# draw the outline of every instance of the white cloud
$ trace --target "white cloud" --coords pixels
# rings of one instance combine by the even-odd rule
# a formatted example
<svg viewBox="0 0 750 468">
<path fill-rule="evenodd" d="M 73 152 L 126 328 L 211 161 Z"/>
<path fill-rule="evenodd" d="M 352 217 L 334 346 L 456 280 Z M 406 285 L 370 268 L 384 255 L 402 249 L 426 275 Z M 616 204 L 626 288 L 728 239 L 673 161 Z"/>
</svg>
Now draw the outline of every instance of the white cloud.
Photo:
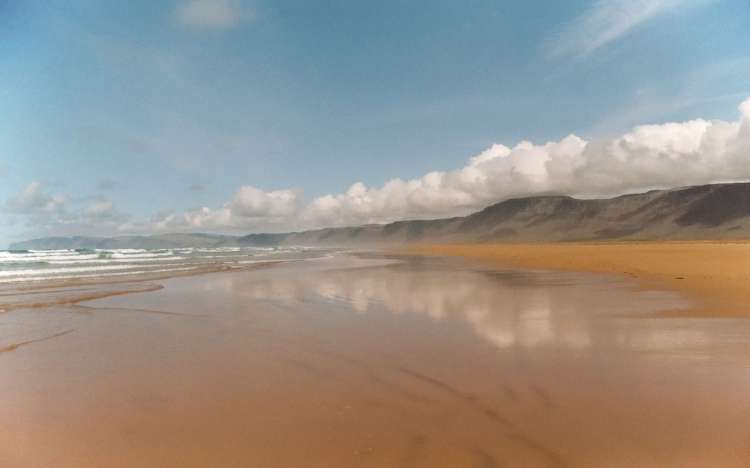
<svg viewBox="0 0 750 468">
<path fill-rule="evenodd" d="M 617 138 L 589 141 L 572 134 L 560 140 L 539 144 L 522 141 L 511 147 L 497 144 L 469 159 L 464 167 L 449 172 L 430 172 L 419 178 L 407 180 L 395 178 L 378 187 L 368 187 L 361 182 L 353 183 L 345 193 L 323 195 L 303 205 L 300 192 L 293 190 L 279 190 L 268 192 L 249 186 L 240 188 L 228 202 L 216 210 L 206 207 L 186 212 L 161 215 L 143 228 L 162 230 L 228 229 L 243 232 L 266 231 L 389 222 L 409 218 L 431 218 L 465 214 L 510 197 L 542 193 L 562 193 L 576 195 L 611 195 L 653 188 L 750 179 L 750 98 L 740 105 L 741 118 L 735 122 L 695 120 L 685 122 L 638 126 Z"/>
<path fill-rule="evenodd" d="M 705 2 L 705 0 L 595 0 L 584 12 L 562 28 L 559 33 L 550 39 L 547 44 L 547 53 L 553 57 L 574 57 L 581 58 L 610 43 L 626 35 L 645 22 L 670 11 Z"/>
<path fill-rule="evenodd" d="M 90 204 L 84 209 L 84 213 L 88 218 L 95 219 L 103 219 L 112 218 L 115 214 L 114 204 L 111 200 L 105 199 L 95 201 Z"/>
<path fill-rule="evenodd" d="M 38 182 L 33 182 L 17 195 L 6 202 L 6 210 L 25 218 L 29 227 L 35 223 L 68 231 L 76 227 L 79 233 L 109 229 L 113 232 L 198 231 L 265 232 L 372 223 L 382 223 L 411 218 L 430 218 L 462 215 L 510 197 L 544 193 L 561 193 L 580 196 L 613 195 L 660 187 L 669 187 L 727 181 L 750 180 L 750 98 L 739 106 L 740 118 L 733 122 L 697 119 L 691 121 L 638 126 L 618 137 L 588 141 L 572 134 L 560 140 L 539 144 L 523 141 L 511 146 L 496 144 L 468 160 L 464 166 L 452 171 L 434 171 L 414 179 L 393 179 L 378 187 L 369 187 L 361 182 L 354 183 L 343 193 L 323 195 L 305 203 L 299 190 L 287 189 L 268 191 L 244 185 L 224 204 L 216 208 L 204 207 L 186 211 L 161 213 L 148 220 L 127 222 L 126 216 L 118 213 L 111 201 L 100 197 L 81 209 L 66 208 L 67 197 L 50 193 Z"/>
<path fill-rule="evenodd" d="M 57 213 L 63 212 L 65 208 L 66 197 L 59 195 L 51 195 L 39 181 L 34 181 L 29 184 L 18 194 L 7 201 L 7 208 L 12 212 L 25 215 L 51 215 Z"/>
<path fill-rule="evenodd" d="M 245 7 L 237 0 L 188 0 L 179 4 L 175 12 L 178 22 L 182 25 L 189 28 L 199 30 L 222 30 L 229 29 L 236 26 L 243 21 L 251 20 L 254 16 L 251 10 Z"/>
<path fill-rule="evenodd" d="M 120 227 L 121 232 L 146 232 L 152 230 L 164 232 L 171 231 L 198 230 L 235 230 L 239 231 L 259 229 L 287 229 L 296 225 L 295 218 L 301 208 L 300 192 L 292 189 L 271 191 L 267 192 L 251 186 L 242 186 L 224 206 L 214 209 L 203 207 L 179 213 L 170 212 L 160 213 L 155 216 L 147 223 L 128 223 Z"/>
<path fill-rule="evenodd" d="M 127 215 L 117 210 L 113 202 L 103 197 L 72 199 L 63 194 L 54 194 L 42 183 L 38 181 L 33 181 L 25 187 L 17 194 L 6 201 L 3 211 L 11 215 L 7 218 L 14 224 L 28 230 L 28 236 L 90 234 L 106 235 L 114 231 L 116 227 L 129 219 Z"/>
<path fill-rule="evenodd" d="M 297 210 L 298 194 L 295 190 L 282 190 L 266 192 L 251 186 L 243 186 L 234 196 L 228 206 L 234 216 L 245 218 L 270 218 L 290 216 Z"/>
</svg>

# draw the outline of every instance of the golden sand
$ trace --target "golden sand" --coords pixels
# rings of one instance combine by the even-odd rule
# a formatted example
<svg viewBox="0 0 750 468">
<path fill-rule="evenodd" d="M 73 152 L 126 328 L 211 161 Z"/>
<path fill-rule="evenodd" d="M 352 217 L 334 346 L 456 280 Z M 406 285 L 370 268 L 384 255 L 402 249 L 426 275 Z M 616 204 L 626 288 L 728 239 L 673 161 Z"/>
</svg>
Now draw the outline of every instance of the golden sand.
<svg viewBox="0 0 750 468">
<path fill-rule="evenodd" d="M 750 408 L 750 320 L 633 320 L 622 318 L 680 306 L 678 294 L 634 289 L 632 281 L 607 275 L 553 271 L 507 270 L 443 258 L 367 259 L 341 254 L 325 260 L 286 263 L 268 268 L 179 277 L 154 283 L 112 283 L 37 291 L 21 290 L 0 299 L 13 306 L 0 313 L 0 467 L 108 468 L 297 467 L 327 468 L 578 467 L 747 467 L 750 462 L 748 412 Z"/>
<path fill-rule="evenodd" d="M 733 317 L 750 316 L 750 242 L 625 242 L 621 243 L 493 244 L 474 244 L 424 245 L 407 249 L 410 254 L 437 256 L 456 256 L 510 266 L 526 268 L 592 272 L 625 275 L 635 278 L 646 288 L 665 288 L 678 291 L 694 301 L 694 306 L 688 309 L 665 311 L 660 315 L 675 316 L 690 316 Z"/>
</svg>

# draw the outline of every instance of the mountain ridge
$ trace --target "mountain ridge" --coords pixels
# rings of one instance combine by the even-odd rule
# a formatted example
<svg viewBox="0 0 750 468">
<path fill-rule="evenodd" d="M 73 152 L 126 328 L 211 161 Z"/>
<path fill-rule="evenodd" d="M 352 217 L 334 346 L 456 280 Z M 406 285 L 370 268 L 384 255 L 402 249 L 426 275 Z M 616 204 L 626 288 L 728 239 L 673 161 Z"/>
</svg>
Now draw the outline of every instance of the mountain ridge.
<svg viewBox="0 0 750 468">
<path fill-rule="evenodd" d="M 109 237 L 77 236 L 64 236 L 44 237 L 9 244 L 9 250 L 50 249 L 123 249 L 132 248 L 155 249 L 163 249 L 193 247 L 212 247 L 220 243 L 230 242 L 239 237 L 218 234 L 200 233 L 169 233 L 150 236 L 136 236 L 138 235 Z"/>
<path fill-rule="evenodd" d="M 467 216 L 426 220 L 408 220 L 382 224 L 326 228 L 296 232 L 250 234 L 243 236 L 229 236 L 210 234 L 164 234 L 153 236 L 127 236 L 111 238 L 43 238 L 11 244 L 11 249 L 62 248 L 163 248 L 217 246 L 253 246 L 262 247 L 288 245 L 326 246 L 330 247 L 391 245 L 415 242 L 555 242 L 621 240 L 697 240 L 750 239 L 750 182 L 741 182 L 692 186 L 622 195 L 610 198 L 583 199 L 565 195 L 542 195 L 512 198 L 494 204 Z M 64 247 L 66 239 L 75 247 Z M 97 239 L 87 246 L 85 239 Z M 40 247 L 51 244 L 57 247 Z"/>
</svg>

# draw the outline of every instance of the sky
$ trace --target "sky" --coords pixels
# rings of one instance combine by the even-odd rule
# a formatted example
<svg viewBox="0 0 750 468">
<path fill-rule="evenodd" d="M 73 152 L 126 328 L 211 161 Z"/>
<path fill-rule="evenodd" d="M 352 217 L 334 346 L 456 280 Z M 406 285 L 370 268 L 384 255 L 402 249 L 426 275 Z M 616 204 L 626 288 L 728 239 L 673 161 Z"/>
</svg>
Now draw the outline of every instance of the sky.
<svg viewBox="0 0 750 468">
<path fill-rule="evenodd" d="M 750 179 L 750 5 L 744 0 L 405 1 L 199 0 L 105 2 L 97 0 L 0 1 L 0 247 L 16 240 L 53 235 L 118 235 L 193 232 L 233 233 L 268 232 L 460 215 L 510 197 L 542 193 L 564 193 L 577 196 L 607 196 L 653 188 Z"/>
</svg>

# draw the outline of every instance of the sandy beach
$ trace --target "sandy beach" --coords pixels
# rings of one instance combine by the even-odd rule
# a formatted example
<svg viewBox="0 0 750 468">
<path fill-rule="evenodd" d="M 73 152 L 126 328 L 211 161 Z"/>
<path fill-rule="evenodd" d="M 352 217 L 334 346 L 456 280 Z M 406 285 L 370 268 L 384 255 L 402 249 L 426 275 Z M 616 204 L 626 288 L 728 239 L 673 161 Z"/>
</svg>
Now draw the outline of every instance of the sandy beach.
<svg viewBox="0 0 750 468">
<path fill-rule="evenodd" d="M 547 244 L 425 245 L 405 250 L 410 254 L 440 256 L 456 256 L 501 265 L 528 268 L 594 272 L 621 275 L 636 279 L 642 287 L 653 289 L 672 289 L 693 301 L 689 308 L 659 311 L 660 316 L 746 317 L 750 315 L 750 242 L 707 242 L 650 242 L 566 243 Z"/>
<path fill-rule="evenodd" d="M 750 10 L 750 0 L 593 0 L 533 2 L 172 0 L 124 2 L 0 0 L 2 67 L 0 155 L 0 468 L 750 468 Z"/>
<path fill-rule="evenodd" d="M 750 404 L 750 321 L 727 318 L 644 320 L 637 317 L 691 306 L 679 293 L 640 288 L 632 278 L 586 273 L 518 269 L 448 258 L 337 255 L 327 258 L 276 264 L 250 270 L 152 280 L 48 289 L 41 293 L 44 304 L 33 308 L 33 291 L 19 291 L 26 305 L 0 313 L 0 455 L 3 467 L 301 467 L 404 467 L 747 466 Z"/>
</svg>

